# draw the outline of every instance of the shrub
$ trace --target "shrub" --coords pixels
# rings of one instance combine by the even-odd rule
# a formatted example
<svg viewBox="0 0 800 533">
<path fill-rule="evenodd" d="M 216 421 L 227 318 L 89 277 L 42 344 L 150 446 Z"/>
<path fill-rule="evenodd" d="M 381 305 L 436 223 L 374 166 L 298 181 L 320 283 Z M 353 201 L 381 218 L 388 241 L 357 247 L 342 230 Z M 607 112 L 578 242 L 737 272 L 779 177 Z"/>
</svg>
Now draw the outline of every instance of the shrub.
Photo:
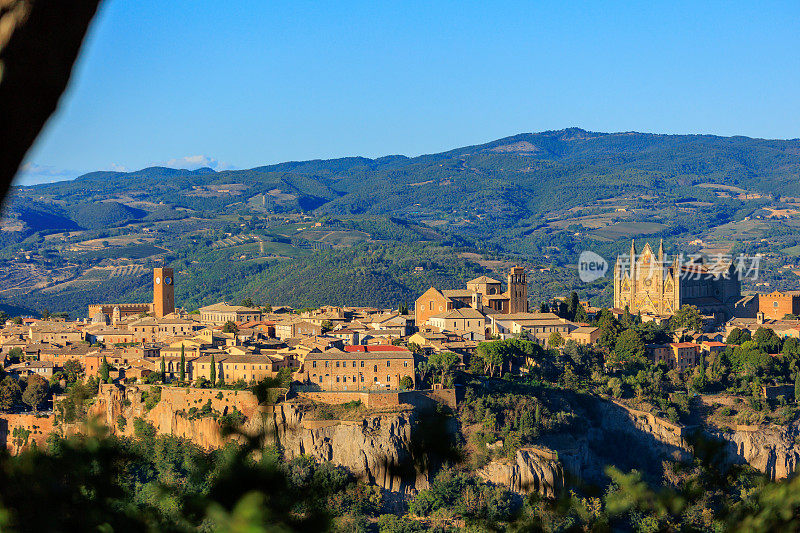
<svg viewBox="0 0 800 533">
<path fill-rule="evenodd" d="M 134 432 L 135 436 L 141 438 L 153 438 L 156 434 L 156 430 L 155 426 L 147 421 L 140 417 L 136 417 L 133 422 Z"/>
</svg>

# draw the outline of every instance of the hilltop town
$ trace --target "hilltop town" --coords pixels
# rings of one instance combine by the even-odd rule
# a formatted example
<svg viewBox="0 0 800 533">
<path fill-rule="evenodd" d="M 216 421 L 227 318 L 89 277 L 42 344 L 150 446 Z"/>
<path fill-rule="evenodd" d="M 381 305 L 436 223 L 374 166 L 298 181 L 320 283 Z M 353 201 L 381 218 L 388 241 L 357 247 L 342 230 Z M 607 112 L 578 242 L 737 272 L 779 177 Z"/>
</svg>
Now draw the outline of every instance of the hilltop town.
<svg viewBox="0 0 800 533">
<path fill-rule="evenodd" d="M 6 317 L 0 333 L 3 378 L 0 382 L 0 443 L 12 452 L 45 446 L 51 436 L 86 432 L 89 420 L 98 420 L 119 436 L 162 434 L 184 438 L 206 449 L 220 448 L 231 438 L 223 429 L 227 424 L 249 432 L 275 430 L 288 457 L 306 454 L 344 466 L 388 490 L 413 495 L 431 484 L 426 472 L 411 478 L 380 473 L 386 447 L 402 455 L 404 445 L 390 434 L 361 444 L 359 426 L 392 417 L 402 425 L 429 409 L 447 409 L 456 416 L 469 460 L 480 477 L 515 490 L 555 495 L 565 483 L 564 470 L 599 483 L 598 465 L 621 461 L 598 453 L 574 457 L 587 437 L 574 427 L 608 418 L 633 439 L 657 439 L 647 453 L 657 460 L 670 447 L 688 451 L 687 436 L 698 427 L 724 441 L 750 443 L 730 449 L 730 461 L 745 461 L 775 480 L 789 476 L 800 453 L 791 435 L 798 418 L 796 400 L 800 385 L 800 291 L 742 296 L 740 274 L 728 264 L 724 277 L 700 260 L 681 267 L 647 244 L 640 250 L 631 243 L 632 262 L 614 266 L 615 301 L 625 307 L 596 308 L 572 294 L 533 305 L 525 268 L 512 266 L 503 281 L 483 275 L 466 282 L 463 289 L 428 288 L 409 309 L 329 306 L 301 309 L 245 301 L 212 303 L 195 310 L 182 309 L 173 294 L 181 279 L 168 267 L 152 270 L 152 302 L 97 302 L 88 306 L 88 318 L 70 321 L 61 316 Z M 298 427 L 313 434 L 313 444 L 292 436 Z M 357 459 L 347 450 L 355 446 L 367 459 Z M 526 404 L 531 419 L 516 414 Z M 604 442 L 617 437 L 600 430 Z M 520 486 L 517 475 L 530 481 Z"/>
</svg>

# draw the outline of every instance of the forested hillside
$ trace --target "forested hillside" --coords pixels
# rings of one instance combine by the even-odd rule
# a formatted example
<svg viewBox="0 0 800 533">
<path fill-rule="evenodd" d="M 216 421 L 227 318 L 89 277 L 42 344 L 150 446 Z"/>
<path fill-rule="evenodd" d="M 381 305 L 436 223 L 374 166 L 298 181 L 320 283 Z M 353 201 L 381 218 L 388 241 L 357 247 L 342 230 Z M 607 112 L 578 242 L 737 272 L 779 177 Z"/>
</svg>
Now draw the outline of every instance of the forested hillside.
<svg viewBox="0 0 800 533">
<path fill-rule="evenodd" d="M 94 172 L 67 182 L 16 188 L 3 207 L 0 256 L 7 264 L 0 277 L 5 286 L 0 296 L 6 302 L 38 308 L 62 303 L 77 311 L 88 300 L 138 297 L 142 269 L 166 262 L 180 267 L 191 289 L 185 296 L 190 306 L 247 292 L 280 303 L 343 303 L 347 286 L 362 299 L 354 303 L 390 305 L 410 298 L 428 282 L 461 285 L 467 269 L 485 269 L 478 262 L 462 261 L 446 248 L 457 247 L 482 256 L 547 268 L 560 280 L 581 251 L 589 248 L 611 259 L 629 246 L 630 238 L 664 239 L 668 253 L 762 253 L 773 269 L 786 268 L 769 282 L 782 289 L 795 286 L 794 264 L 800 253 L 800 141 L 688 135 L 590 132 L 574 129 L 522 134 L 483 144 L 418 157 L 392 156 L 375 159 L 357 157 L 284 163 L 237 171 L 183 170 L 155 167 L 133 172 Z M 413 275 L 405 269 L 424 265 L 426 254 L 436 256 L 442 273 Z M 390 259 L 385 252 L 395 244 L 424 244 L 420 250 L 399 246 Z M 604 295 L 601 287 L 579 287 L 587 297 Z M 577 286 L 574 278 L 562 285 Z M 534 294 L 551 295 L 535 288 Z"/>
</svg>

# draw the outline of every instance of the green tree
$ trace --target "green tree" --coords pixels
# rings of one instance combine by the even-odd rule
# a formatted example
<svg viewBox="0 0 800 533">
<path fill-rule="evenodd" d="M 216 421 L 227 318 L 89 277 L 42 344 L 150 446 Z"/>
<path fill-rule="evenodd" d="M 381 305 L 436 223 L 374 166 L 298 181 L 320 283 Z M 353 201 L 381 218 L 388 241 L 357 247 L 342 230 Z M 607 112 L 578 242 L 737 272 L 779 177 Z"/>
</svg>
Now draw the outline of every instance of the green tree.
<svg viewBox="0 0 800 533">
<path fill-rule="evenodd" d="M 409 390 L 413 388 L 413 380 L 411 376 L 405 376 L 401 378 L 400 384 L 400 388 L 404 390 Z"/>
<path fill-rule="evenodd" d="M 161 378 L 163 382 L 166 382 L 166 368 L 165 357 L 163 354 L 160 363 L 160 368 Z"/>
<path fill-rule="evenodd" d="M 782 349 L 782 339 L 770 328 L 766 328 L 762 326 L 758 328 L 753 336 L 753 340 L 757 343 L 758 347 L 768 353 L 776 353 Z"/>
<path fill-rule="evenodd" d="M 15 347 L 10 349 L 7 355 L 8 359 L 13 362 L 21 362 L 24 357 L 24 351 L 19 347 Z"/>
<path fill-rule="evenodd" d="M 729 334 L 726 340 L 726 344 L 740 345 L 744 342 L 751 340 L 751 335 L 749 330 L 743 330 L 739 328 L 733 328 Z"/>
<path fill-rule="evenodd" d="M 31 407 L 36 413 L 40 405 L 47 399 L 49 392 L 49 386 L 47 381 L 42 377 L 37 374 L 31 374 L 28 378 L 26 387 L 21 397 L 22 401 Z"/>
<path fill-rule="evenodd" d="M 453 371 L 460 361 L 459 356 L 453 352 L 445 351 L 446 352 L 433 353 L 428 360 L 428 364 L 432 367 L 441 372 L 441 382 L 444 387 L 445 381 L 445 377 Z"/>
<path fill-rule="evenodd" d="M 185 382 L 186 374 L 186 368 L 185 351 L 183 343 L 181 346 L 180 369 L 179 367 L 180 377 L 180 382 L 183 383 Z"/>
<path fill-rule="evenodd" d="M 783 346 L 781 352 L 788 358 L 793 359 L 797 359 L 800 354 L 800 342 L 797 338 L 793 337 L 786 337 L 783 342 Z"/>
<path fill-rule="evenodd" d="M 613 350 L 620 332 L 619 324 L 609 309 L 602 309 L 597 320 L 596 326 L 600 329 L 601 333 L 598 339 L 598 345 L 609 350 Z"/>
<path fill-rule="evenodd" d="M 76 383 L 79 375 L 83 372 L 83 367 L 79 361 L 75 359 L 70 359 L 65 362 L 62 368 L 65 374 L 65 377 L 68 384 Z"/>
<path fill-rule="evenodd" d="M 579 298 L 577 292 L 572 291 L 567 299 L 566 316 L 567 320 L 574 320 L 577 312 L 578 307 L 580 307 Z"/>
<path fill-rule="evenodd" d="M 588 315 L 586 311 L 583 306 L 579 304 L 577 307 L 574 317 L 573 321 L 580 323 L 584 323 L 588 322 Z"/>
<path fill-rule="evenodd" d="M 223 326 L 222 332 L 227 333 L 238 333 L 239 329 L 237 324 L 235 322 L 231 321 L 227 321 Z"/>
<path fill-rule="evenodd" d="M 627 329 L 619 335 L 614 350 L 614 360 L 626 366 L 635 363 L 642 363 L 645 358 L 646 351 L 644 342 L 640 334 L 635 329 Z"/>
<path fill-rule="evenodd" d="M 702 318 L 697 307 L 690 305 L 683 305 L 670 319 L 670 328 L 674 331 L 681 329 L 685 329 L 697 331 L 702 331 L 703 329 Z"/>
<path fill-rule="evenodd" d="M 100 377 L 103 382 L 107 383 L 111 383 L 110 376 L 110 368 L 109 364 L 105 355 L 104 355 L 98 372 Z"/>
<path fill-rule="evenodd" d="M 17 381 L 10 376 L 6 376 L 0 383 L 0 411 L 11 411 L 21 400 L 22 391 Z"/>
<path fill-rule="evenodd" d="M 213 354 L 212 353 L 210 364 L 211 369 L 210 370 L 210 380 L 212 387 L 216 385 L 216 367 L 215 358 Z"/>
<path fill-rule="evenodd" d="M 490 377 L 494 376 L 495 370 L 499 370 L 500 377 L 502 377 L 503 368 L 510 355 L 506 345 L 503 341 L 495 340 L 497 341 L 483 342 L 479 344 L 476 350 L 476 354 L 484 364 L 484 372 Z"/>
<path fill-rule="evenodd" d="M 560 332 L 554 330 L 550 335 L 548 341 L 548 345 L 551 347 L 558 347 L 564 344 L 564 339 Z"/>
<path fill-rule="evenodd" d="M 254 307 L 254 303 L 252 299 L 253 298 L 247 297 L 241 301 L 241 306 L 250 308 Z"/>
<path fill-rule="evenodd" d="M 796 402 L 800 402 L 800 371 L 798 371 L 795 375 L 795 387 L 794 385 L 795 400 Z"/>
</svg>

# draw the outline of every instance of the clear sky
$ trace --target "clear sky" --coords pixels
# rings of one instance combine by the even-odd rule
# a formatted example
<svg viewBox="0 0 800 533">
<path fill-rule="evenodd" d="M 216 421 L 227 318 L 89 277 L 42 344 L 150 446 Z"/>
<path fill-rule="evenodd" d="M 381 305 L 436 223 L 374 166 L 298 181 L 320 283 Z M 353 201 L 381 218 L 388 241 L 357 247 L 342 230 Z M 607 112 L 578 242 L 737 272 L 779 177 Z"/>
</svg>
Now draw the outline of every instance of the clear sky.
<svg viewBox="0 0 800 533">
<path fill-rule="evenodd" d="M 465 2 L 292 2 L 111 0 L 104 3 L 85 44 L 68 92 L 29 156 L 18 184 L 67 179 L 95 169 L 136 169 L 157 164 L 180 167 L 245 168 L 282 161 L 347 156 L 415 155 L 484 142 L 514 134 L 575 126 L 596 131 L 633 131 L 667 133 L 705 133 L 773 138 L 800 138 L 800 1 L 777 2 Z"/>
</svg>

